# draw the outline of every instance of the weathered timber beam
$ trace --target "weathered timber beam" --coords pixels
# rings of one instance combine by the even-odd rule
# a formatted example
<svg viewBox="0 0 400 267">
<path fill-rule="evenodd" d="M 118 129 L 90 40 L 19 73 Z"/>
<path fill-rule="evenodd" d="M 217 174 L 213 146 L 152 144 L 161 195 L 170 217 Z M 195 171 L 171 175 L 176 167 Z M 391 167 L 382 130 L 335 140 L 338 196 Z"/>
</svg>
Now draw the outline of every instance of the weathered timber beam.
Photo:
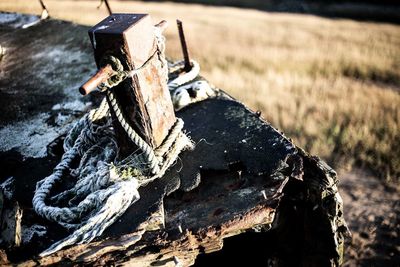
<svg viewBox="0 0 400 267">
<path fill-rule="evenodd" d="M 125 71 L 133 70 L 142 67 L 150 58 L 155 57 L 142 70 L 112 88 L 115 98 L 120 105 L 125 118 L 133 129 L 153 148 L 159 146 L 167 135 L 169 130 L 175 122 L 175 117 L 172 103 L 166 83 L 167 79 L 163 63 L 157 58 L 163 56 L 158 50 L 154 26 L 149 15 L 145 14 L 113 14 L 89 30 L 89 35 L 92 42 L 96 62 L 99 69 L 110 63 L 106 58 L 112 56 L 120 61 Z M 115 119 L 114 126 L 119 144 L 121 157 L 127 156 L 137 149 L 129 139 L 126 133 Z M 164 27 L 166 23 L 159 25 Z"/>
</svg>

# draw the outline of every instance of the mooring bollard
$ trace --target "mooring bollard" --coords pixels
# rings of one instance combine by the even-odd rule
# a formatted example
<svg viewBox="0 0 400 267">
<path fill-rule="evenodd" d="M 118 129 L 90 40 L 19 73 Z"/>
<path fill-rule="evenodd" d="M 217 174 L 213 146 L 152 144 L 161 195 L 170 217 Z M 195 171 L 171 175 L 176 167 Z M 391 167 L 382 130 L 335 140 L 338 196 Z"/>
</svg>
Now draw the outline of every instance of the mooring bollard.
<svg viewBox="0 0 400 267">
<path fill-rule="evenodd" d="M 129 124 L 153 149 L 159 146 L 167 135 L 176 120 L 171 99 L 167 85 L 168 74 L 164 51 L 160 51 L 155 30 L 162 31 L 166 26 L 165 20 L 154 26 L 149 15 L 145 14 L 113 14 L 102 21 L 89 30 L 89 35 L 93 46 L 96 63 L 100 71 L 79 89 L 81 93 L 86 94 L 93 90 L 99 85 L 110 79 L 118 79 L 114 72 L 121 71 L 130 72 L 134 71 L 134 75 L 128 75 L 111 89 L 120 106 L 125 119 Z M 138 149 L 129 139 L 125 131 L 118 122 L 118 120 L 114 119 L 114 126 L 120 150 L 120 157 L 125 157 Z"/>
</svg>

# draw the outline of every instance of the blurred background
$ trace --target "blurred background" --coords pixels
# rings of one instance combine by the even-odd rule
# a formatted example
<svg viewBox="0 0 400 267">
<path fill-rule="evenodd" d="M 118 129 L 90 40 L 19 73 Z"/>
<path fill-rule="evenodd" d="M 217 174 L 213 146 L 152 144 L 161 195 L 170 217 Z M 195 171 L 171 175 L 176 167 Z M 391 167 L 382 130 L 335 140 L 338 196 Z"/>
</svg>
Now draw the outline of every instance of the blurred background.
<svg viewBox="0 0 400 267">
<path fill-rule="evenodd" d="M 212 83 L 248 105 L 251 109 L 261 111 L 262 116 L 298 145 L 311 153 L 324 159 L 338 171 L 340 182 L 339 186 L 345 203 L 345 216 L 353 235 L 347 242 L 345 266 L 400 266 L 400 203 L 398 195 L 400 187 L 400 7 L 395 1 L 351 1 L 251 0 L 234 0 L 134 1 L 110 1 L 113 13 L 150 13 L 155 23 L 165 18 L 171 24 L 166 32 L 167 42 L 167 56 L 172 59 L 182 58 L 175 19 L 182 19 L 192 58 L 200 63 L 202 75 Z M 94 25 L 108 15 L 104 4 L 98 8 L 100 1 L 44 0 L 51 17 L 90 26 Z M 40 14 L 41 8 L 38 0 L 0 0 L 0 11 Z"/>
</svg>

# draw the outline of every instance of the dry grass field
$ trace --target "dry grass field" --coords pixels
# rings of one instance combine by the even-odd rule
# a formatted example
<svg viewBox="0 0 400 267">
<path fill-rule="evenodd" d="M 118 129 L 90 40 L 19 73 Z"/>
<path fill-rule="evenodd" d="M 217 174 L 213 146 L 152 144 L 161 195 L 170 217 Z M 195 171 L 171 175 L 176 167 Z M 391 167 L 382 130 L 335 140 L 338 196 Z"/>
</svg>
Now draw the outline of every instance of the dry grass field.
<svg viewBox="0 0 400 267">
<path fill-rule="evenodd" d="M 168 56 L 178 59 L 181 55 L 175 24 L 176 17 L 183 20 L 188 42 L 193 58 L 200 62 L 203 75 L 216 85 L 242 101 L 253 109 L 262 111 L 262 116 L 281 130 L 296 143 L 312 153 L 320 156 L 336 167 L 349 168 L 356 165 L 368 168 L 390 183 L 398 184 L 400 173 L 400 26 L 382 23 L 371 23 L 340 19 L 329 19 L 308 15 L 298 15 L 232 8 L 168 3 L 154 3 L 110 1 L 114 12 L 149 12 L 155 20 L 167 19 L 171 24 L 167 32 Z M 75 1 L 45 0 L 52 17 L 87 25 L 92 25 L 107 15 L 105 8 L 96 9 L 99 1 Z M 0 4 L 0 10 L 39 14 L 40 7 L 37 1 L 3 0 Z"/>
</svg>

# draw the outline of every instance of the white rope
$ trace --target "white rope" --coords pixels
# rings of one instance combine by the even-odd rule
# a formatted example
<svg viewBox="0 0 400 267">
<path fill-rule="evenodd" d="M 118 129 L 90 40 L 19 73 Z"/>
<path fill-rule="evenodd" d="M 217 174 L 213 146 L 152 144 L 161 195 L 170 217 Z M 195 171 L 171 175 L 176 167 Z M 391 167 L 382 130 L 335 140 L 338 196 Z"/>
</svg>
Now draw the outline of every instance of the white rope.
<svg viewBox="0 0 400 267">
<path fill-rule="evenodd" d="M 168 83 L 168 86 L 170 90 L 173 90 L 184 84 L 192 81 L 199 75 L 200 71 L 200 66 L 196 61 L 192 60 L 191 61 L 192 67 L 190 71 L 178 76 L 178 77 Z M 178 64 L 172 66 L 176 67 L 176 65 L 178 65 L 178 67 L 181 63 L 182 65 L 181 60 Z"/>
<path fill-rule="evenodd" d="M 174 108 L 177 111 L 190 104 L 212 97 L 216 96 L 217 93 L 215 89 L 213 89 L 207 81 L 203 80 L 197 80 L 200 70 L 199 64 L 195 61 L 191 60 L 192 65 L 192 69 L 188 72 L 183 72 L 184 65 L 184 61 L 180 61 L 173 63 L 169 63 L 168 67 L 170 72 L 180 72 L 181 74 L 177 77 L 168 83 L 169 88 Z"/>
<path fill-rule="evenodd" d="M 133 143 L 139 148 L 140 148 L 147 160 L 150 164 L 150 169 L 153 174 L 157 173 L 160 171 L 158 159 L 156 157 L 153 150 L 135 131 L 129 124 L 125 119 L 119 106 L 111 90 L 107 90 L 107 96 L 110 102 L 112 108 L 119 122 Z"/>
<path fill-rule="evenodd" d="M 162 157 L 166 154 L 168 150 L 172 145 L 172 144 L 176 139 L 178 134 L 182 131 L 184 124 L 183 120 L 179 118 L 178 118 L 175 125 L 172 129 L 168 136 L 163 142 L 157 149 L 155 152 L 155 154 L 158 158 Z"/>
<path fill-rule="evenodd" d="M 104 165 L 101 169 L 101 164 L 107 162 L 112 162 L 116 156 L 117 146 L 109 122 L 105 125 L 95 125 L 91 123 L 89 114 L 79 120 L 71 130 L 64 142 L 64 146 L 66 150 L 59 163 L 55 168 L 53 174 L 37 183 L 37 186 L 33 200 L 33 205 L 37 213 L 50 220 L 59 222 L 68 228 L 73 227 L 73 222 L 82 216 L 86 212 L 91 209 L 96 208 L 105 196 L 99 193 L 95 194 L 90 194 L 75 207 L 59 207 L 47 206 L 45 203 L 46 198 L 50 192 L 55 183 L 60 181 L 66 171 L 72 169 L 73 160 L 79 156 L 82 157 L 80 166 L 71 174 L 78 173 L 83 177 L 80 179 L 85 179 L 89 176 L 101 173 L 104 169 Z M 93 156 L 98 162 L 98 166 L 93 166 L 94 160 L 88 161 Z M 76 186 L 76 192 L 86 191 Z M 97 171 L 95 167 L 100 167 Z"/>
<path fill-rule="evenodd" d="M 143 175 L 147 162 L 140 159 L 143 154 L 135 154 L 120 162 L 116 162 L 118 148 L 112 128 L 111 120 L 107 110 L 103 104 L 96 110 L 92 111 L 77 122 L 71 130 L 65 139 L 64 147 L 67 149 L 60 162 L 55 168 L 53 174 L 38 182 L 33 201 L 33 205 L 36 212 L 47 219 L 56 222 L 65 227 L 74 231 L 71 235 L 53 245 L 40 255 L 45 256 L 51 254 L 68 245 L 90 242 L 96 237 L 102 234 L 104 230 L 125 212 L 127 208 L 140 198 L 138 188 L 164 175 L 166 170 L 174 163 L 182 150 L 193 147 L 191 140 L 182 132 L 183 121 L 179 118 L 161 146 L 155 152 L 160 163 L 160 170 L 150 177 Z M 68 170 L 70 174 L 78 179 L 74 187 L 50 198 L 50 192 L 54 185 L 61 180 Z M 67 202 L 65 207 L 54 206 L 45 204 L 49 199 L 55 203 Z M 73 169 L 73 161 L 79 157 L 81 158 L 77 168 Z M 128 175 L 120 175 L 129 168 Z M 97 120 L 92 122 L 91 118 Z"/>
</svg>

